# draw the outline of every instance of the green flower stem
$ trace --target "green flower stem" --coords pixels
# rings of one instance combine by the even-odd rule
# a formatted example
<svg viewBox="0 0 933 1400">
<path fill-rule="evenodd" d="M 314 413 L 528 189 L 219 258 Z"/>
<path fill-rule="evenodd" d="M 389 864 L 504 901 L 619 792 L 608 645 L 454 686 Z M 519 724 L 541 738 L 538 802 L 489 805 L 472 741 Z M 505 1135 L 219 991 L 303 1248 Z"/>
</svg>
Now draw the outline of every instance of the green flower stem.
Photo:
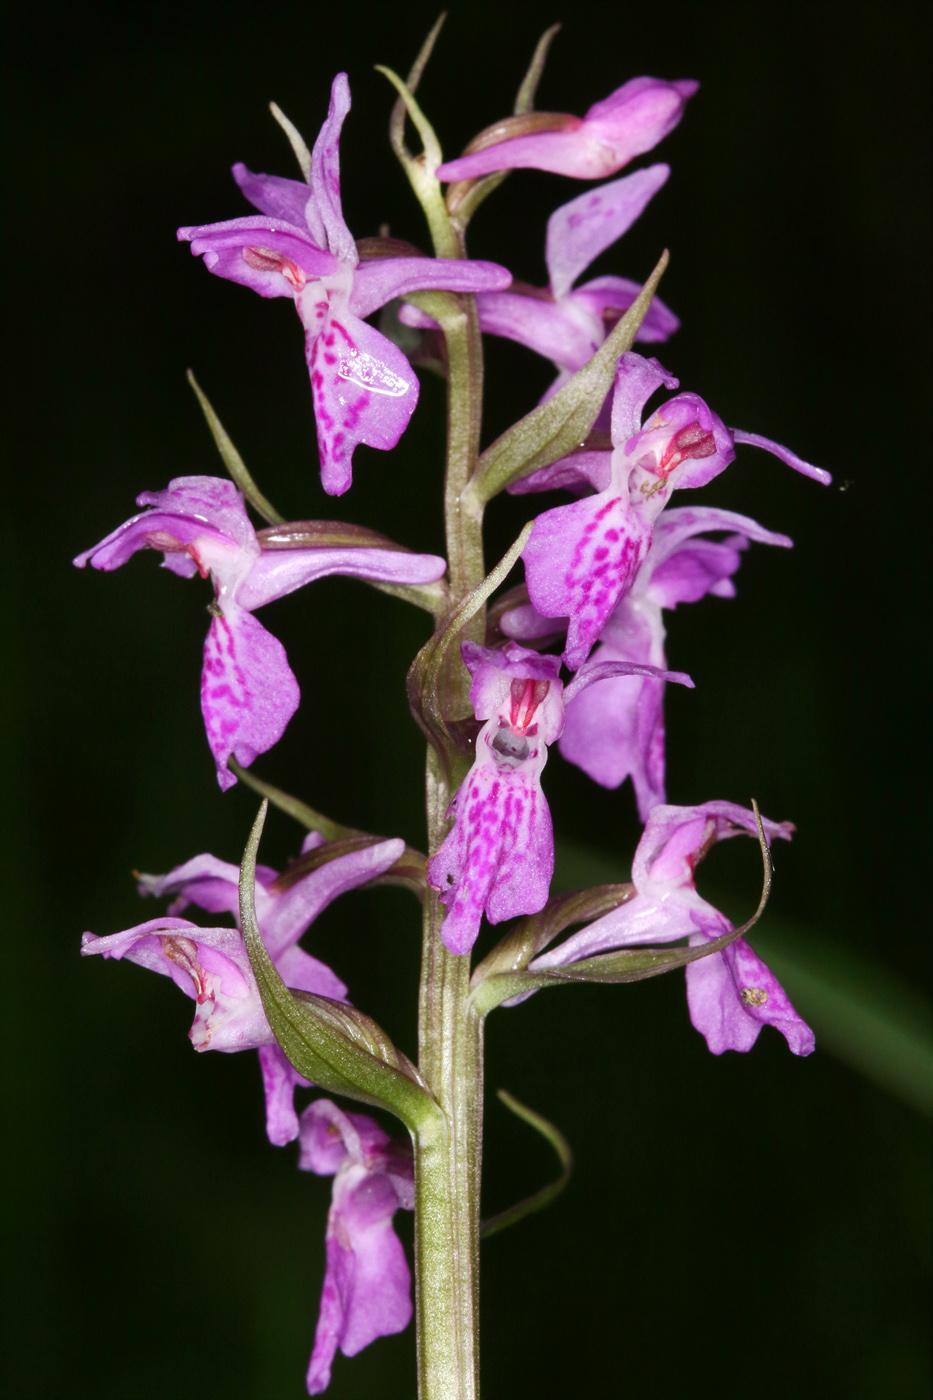
<svg viewBox="0 0 933 1400">
<path fill-rule="evenodd" d="M 420 1069 L 447 1118 L 447 1140 L 416 1138 L 415 1252 L 417 1296 L 419 1392 L 420 1400 L 474 1400 L 478 1393 L 478 1301 L 479 1195 L 482 1129 L 482 1056 L 480 1019 L 468 1008 L 469 958 L 448 953 L 439 936 L 444 911 L 435 895 L 429 891 L 425 911 L 420 1017 Z"/>
<path fill-rule="evenodd" d="M 447 1138 L 418 1136 L 415 1140 L 416 1193 L 415 1229 L 419 1394 L 422 1400 L 474 1400 L 478 1393 L 478 1294 L 479 1204 L 482 1131 L 482 1044 L 480 1020 L 470 1006 L 470 958 L 449 953 L 439 937 L 445 911 L 433 890 L 427 889 L 424 907 L 422 966 L 419 1005 L 419 1067 L 447 1120 Z M 432 293 L 430 309 L 445 333 L 448 358 L 448 434 L 444 507 L 449 569 L 450 613 L 484 580 L 482 509 L 463 509 L 464 492 L 475 471 L 479 453 L 483 369 L 481 335 L 473 297 Z M 435 853 L 449 830 L 447 807 L 469 768 L 470 756 L 450 743 L 442 754 L 429 745 L 425 780 L 429 853 Z M 469 717 L 469 678 L 456 645 L 451 647 L 445 675 L 437 679 L 450 721 Z M 463 637 L 484 640 L 485 606 L 463 624 Z M 437 631 L 443 630 L 445 619 L 437 618 Z M 460 244 L 455 255 L 465 256 Z"/>
</svg>

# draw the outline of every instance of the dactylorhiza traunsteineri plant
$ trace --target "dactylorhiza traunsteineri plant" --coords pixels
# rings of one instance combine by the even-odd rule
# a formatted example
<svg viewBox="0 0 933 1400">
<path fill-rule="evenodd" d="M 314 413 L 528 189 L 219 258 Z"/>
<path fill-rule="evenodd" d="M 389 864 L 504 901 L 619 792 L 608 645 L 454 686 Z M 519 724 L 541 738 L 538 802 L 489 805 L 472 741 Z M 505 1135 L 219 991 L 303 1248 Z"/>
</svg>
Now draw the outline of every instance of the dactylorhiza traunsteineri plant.
<svg viewBox="0 0 933 1400">
<path fill-rule="evenodd" d="M 418 403 L 416 365 L 430 362 L 448 378 L 446 470 L 437 469 L 446 520 L 447 560 L 349 523 L 283 520 L 259 491 L 203 393 L 195 386 L 229 476 L 185 476 L 137 497 L 138 512 L 74 562 L 110 571 L 148 547 L 178 576 L 212 580 L 200 708 L 221 789 L 243 780 L 305 824 L 302 848 L 284 873 L 256 864 L 264 803 L 238 867 L 202 853 L 165 875 L 141 877 L 140 894 L 171 899 L 166 912 L 106 938 L 85 934 L 82 952 L 129 960 L 169 977 L 196 1005 L 190 1036 L 196 1050 L 258 1051 L 271 1143 L 300 1142 L 299 1169 L 334 1176 L 323 1292 L 306 1385 L 312 1395 L 326 1390 L 337 1348 L 349 1356 L 411 1321 L 411 1269 L 392 1223 L 397 1209 L 414 1209 L 418 1371 L 422 1400 L 466 1400 L 476 1394 L 483 1020 L 491 1011 L 572 981 L 629 982 L 683 967 L 690 1018 L 713 1052 L 750 1050 L 764 1025 L 776 1027 L 797 1056 L 813 1051 L 813 1035 L 744 936 L 759 914 L 738 930 L 697 891 L 695 867 L 717 840 L 757 835 L 769 890 L 769 842 L 794 830 L 728 800 L 683 807 L 667 803 L 663 709 L 665 684 L 693 682 L 667 667 L 663 611 L 708 595 L 731 598 L 742 554 L 752 542 L 788 547 L 792 541 L 735 512 L 672 497 L 704 486 L 733 462 L 737 445 L 759 447 L 817 483 L 830 477 L 772 440 L 727 426 L 701 398 L 637 348 L 666 342 L 680 322 L 656 297 L 666 253 L 643 286 L 617 275 L 579 281 L 591 262 L 620 238 L 671 174 L 664 163 L 618 176 L 632 159 L 653 149 L 680 120 L 696 83 L 635 77 L 579 117 L 534 111 L 533 98 L 554 30 L 541 39 L 511 115 L 473 140 L 462 157 L 447 163 L 414 94 L 440 27 L 436 27 L 406 82 L 382 69 L 397 91 L 389 140 L 426 214 L 434 256 L 387 236 L 355 240 L 342 217 L 338 147 L 351 96 L 346 75 L 334 78 L 328 114 L 310 152 L 293 124 L 273 106 L 297 156 L 301 179 L 232 170 L 241 192 L 257 212 L 178 232 L 211 272 L 267 297 L 291 297 L 304 330 L 322 483 L 331 496 L 349 491 L 355 445 L 393 449 Z M 410 710 L 427 738 L 427 857 L 404 843 L 341 825 L 257 778 L 250 765 L 278 742 L 300 700 L 284 648 L 254 615 L 265 604 L 330 573 L 362 578 L 427 610 L 435 629 L 409 670 Z M 424 904 L 417 1064 L 355 1005 L 342 979 L 300 945 L 323 907 L 348 890 L 381 883 L 405 884 Z M 632 858 L 632 882 L 551 896 L 555 844 L 542 776 L 553 744 L 597 783 L 616 789 L 630 776 L 644 831 Z M 466 258 L 469 218 L 511 169 L 600 181 L 554 211 L 546 227 L 547 288 L 515 283 L 506 267 Z M 541 403 L 480 453 L 483 333 L 510 337 L 553 362 L 557 376 Z M 483 562 L 483 510 L 502 491 L 525 494 L 564 489 L 572 499 L 537 514 L 491 573 Z M 394 1140 L 370 1118 L 319 1096 L 297 1109 L 294 1095 L 311 1088 L 390 1111 L 408 1132 Z M 509 925 L 501 942 L 474 968 L 470 956 L 483 922 Z M 511 1099 L 509 1105 L 553 1142 L 567 1171 L 570 1152 L 556 1128 Z M 551 1199 L 553 1186 L 488 1223 L 500 1229 Z M 521 558 L 525 580 L 486 605 Z M 389 336 L 366 319 L 390 303 Z M 414 157 L 404 141 L 409 118 L 424 148 Z"/>
</svg>

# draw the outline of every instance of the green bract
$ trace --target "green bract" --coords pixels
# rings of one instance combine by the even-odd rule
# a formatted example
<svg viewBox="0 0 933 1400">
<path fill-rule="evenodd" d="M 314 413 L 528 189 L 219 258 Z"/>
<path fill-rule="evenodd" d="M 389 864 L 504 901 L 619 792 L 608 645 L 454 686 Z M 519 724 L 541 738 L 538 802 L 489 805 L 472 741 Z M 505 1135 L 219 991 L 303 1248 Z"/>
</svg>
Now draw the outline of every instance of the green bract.
<svg viewBox="0 0 933 1400">
<path fill-rule="evenodd" d="M 273 965 L 260 935 L 255 912 L 255 879 L 256 857 L 268 806 L 264 800 L 251 832 L 242 861 L 240 880 L 240 918 L 245 942 L 267 1019 L 287 1059 L 300 1074 L 326 1090 L 391 1111 L 415 1134 L 443 1131 L 444 1116 L 428 1090 L 421 1075 L 374 1021 L 347 1005 L 309 993 L 293 992 L 287 987 Z"/>
</svg>

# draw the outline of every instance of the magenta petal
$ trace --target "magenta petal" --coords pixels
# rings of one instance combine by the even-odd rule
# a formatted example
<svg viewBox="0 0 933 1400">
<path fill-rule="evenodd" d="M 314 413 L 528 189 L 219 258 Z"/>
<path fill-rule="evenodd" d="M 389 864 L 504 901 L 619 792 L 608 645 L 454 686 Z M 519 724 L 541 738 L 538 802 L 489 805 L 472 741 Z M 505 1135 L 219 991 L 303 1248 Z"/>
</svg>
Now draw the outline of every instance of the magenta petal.
<svg viewBox="0 0 933 1400">
<path fill-rule="evenodd" d="M 621 448 L 641 431 L 642 412 L 648 399 L 662 385 L 670 389 L 676 389 L 680 382 L 665 370 L 655 358 L 647 359 L 630 351 L 621 356 L 617 370 L 612 405 L 612 441 L 615 448 Z"/>
<path fill-rule="evenodd" d="M 693 80 L 666 81 L 647 77 L 633 79 L 604 100 L 591 107 L 584 119 L 569 118 L 563 129 L 549 130 L 510 139 L 439 166 L 437 174 L 442 181 L 459 181 L 506 169 L 529 167 L 586 179 L 597 179 L 613 174 L 635 156 L 651 149 L 678 124 L 686 101 L 699 87 Z"/>
<path fill-rule="evenodd" d="M 299 1120 L 294 1108 L 294 1092 L 296 1087 L 309 1087 L 309 1081 L 300 1076 L 287 1059 L 277 1043 L 259 1048 L 259 1055 L 266 1105 L 266 1128 L 269 1142 L 282 1147 L 299 1136 Z"/>
<path fill-rule="evenodd" d="M 331 549 L 317 548 L 266 551 L 260 556 L 237 591 L 237 602 L 251 611 L 314 580 L 333 574 L 401 584 L 422 584 L 439 580 L 446 570 L 446 561 L 438 556 L 416 554 L 401 550 L 348 547 Z"/>
<path fill-rule="evenodd" d="M 306 206 L 313 195 L 310 186 L 302 181 L 263 174 L 253 174 L 243 163 L 236 163 L 232 168 L 233 176 L 246 199 L 264 215 L 300 228 L 306 226 Z"/>
<path fill-rule="evenodd" d="M 741 937 L 721 953 L 698 960 L 687 965 L 688 1002 L 692 1024 L 705 1036 L 711 1053 L 720 1054 L 727 1050 L 748 1051 L 755 1042 L 764 1024 L 774 1025 L 783 1035 L 795 1055 L 809 1055 L 815 1047 L 815 1035 L 798 1014 L 778 981 L 745 940 Z"/>
<path fill-rule="evenodd" d="M 314 212 L 324 228 L 328 250 L 343 263 L 355 267 L 358 257 L 355 242 L 343 218 L 340 196 L 339 141 L 343 122 L 350 109 L 351 101 L 347 74 L 340 73 L 333 79 L 328 116 L 320 130 L 311 154 L 311 188 Z"/>
<path fill-rule="evenodd" d="M 487 721 L 498 712 L 516 722 L 523 733 L 530 732 L 546 746 L 556 741 L 563 727 L 563 685 L 559 678 L 560 660 L 555 656 L 545 655 L 512 642 L 501 648 L 487 648 L 466 640 L 461 645 L 462 658 L 471 676 L 470 701 L 477 719 Z M 526 686 L 514 687 L 514 681 L 544 682 L 540 698 L 533 700 L 533 712 L 524 727 L 519 715 Z M 484 752 L 481 735 L 476 746 L 477 758 Z M 513 701 L 518 697 L 518 707 L 513 715 Z M 533 731 L 526 730 L 532 719 L 535 727 Z M 545 766 L 543 758 L 537 771 Z"/>
<path fill-rule="evenodd" d="M 534 607 L 545 617 L 569 617 L 565 662 L 571 670 L 579 668 L 597 638 L 607 618 L 633 580 L 650 543 L 650 526 L 621 496 L 608 491 L 597 496 L 552 509 L 538 517 L 523 552 L 529 596 Z"/>
<path fill-rule="evenodd" d="M 731 435 L 735 443 L 756 446 L 770 452 L 795 470 L 825 485 L 831 484 L 832 476 L 828 471 L 808 463 L 782 445 L 760 435 L 746 432 L 739 429 L 730 429 Z"/>
<path fill-rule="evenodd" d="M 708 484 L 734 460 L 735 454 L 731 433 L 700 396 L 690 392 L 684 392 L 660 405 L 650 416 L 643 429 L 625 444 L 625 452 L 634 459 L 646 456 L 655 458 L 655 465 L 648 470 L 678 489 L 695 488 Z M 613 428 L 613 442 L 618 441 Z M 700 441 L 694 441 L 698 433 Z"/>
<path fill-rule="evenodd" d="M 300 702 L 299 688 L 286 659 L 284 647 L 251 614 L 230 603 L 223 615 L 213 617 L 205 644 L 201 686 L 201 703 L 208 741 L 217 766 L 218 782 L 223 790 L 237 781 L 226 765 L 232 754 L 242 766 L 249 766 L 257 755 L 274 746 Z"/>
<path fill-rule="evenodd" d="M 558 364 L 575 370 L 583 366 L 599 346 L 602 330 L 601 323 L 594 318 L 594 325 L 586 325 L 586 317 L 575 319 L 567 308 L 551 300 L 506 292 L 493 292 L 477 296 L 477 305 L 482 331 L 512 339 Z"/>
<path fill-rule="evenodd" d="M 492 924 L 517 915 L 540 912 L 547 900 L 553 865 L 553 836 L 550 814 L 537 777 L 519 770 L 509 773 L 476 763 L 458 793 L 456 825 L 429 864 L 428 877 L 447 910 L 441 933 L 446 948 L 457 954 L 467 953 L 478 935 L 484 908 Z"/>
<path fill-rule="evenodd" d="M 635 156 L 651 149 L 679 123 L 687 100 L 697 91 L 699 84 L 693 80 L 666 81 L 645 76 L 631 80 L 609 96 L 589 109 L 584 119 L 584 125 L 594 139 L 600 139 L 612 148 L 614 164 L 602 173 L 609 174 Z"/>
<path fill-rule="evenodd" d="M 178 229 L 178 238 L 191 242 L 193 255 L 203 255 L 205 265 L 213 274 L 246 285 L 265 297 L 294 296 L 302 278 L 319 278 L 337 273 L 341 269 L 338 260 L 329 252 L 318 247 L 301 227 L 291 227 L 283 222 L 253 215 L 210 225 Z M 245 260 L 244 249 L 269 249 L 285 260 L 280 267 L 255 266 L 257 259 Z M 290 263 L 299 271 L 286 275 Z"/>
<path fill-rule="evenodd" d="M 262 921 L 263 938 L 272 956 L 278 961 L 285 949 L 297 941 L 325 907 L 341 894 L 353 889 L 386 872 L 404 852 L 405 844 L 402 839 L 392 839 L 337 858 L 311 872 L 274 899 Z M 343 998 L 346 988 L 337 993 L 321 993 Z M 310 987 L 303 990 L 318 990 Z"/>
<path fill-rule="evenodd" d="M 495 291 L 510 286 L 512 277 L 506 268 L 494 263 L 483 261 L 411 257 L 376 259 L 362 263 L 354 270 L 354 282 L 350 300 L 350 310 L 362 319 L 392 299 L 417 291 L 435 289 L 474 293 Z"/>
<path fill-rule="evenodd" d="M 322 485 L 329 495 L 342 495 L 352 484 L 352 453 L 359 443 L 382 449 L 393 448 L 404 431 L 417 403 L 420 385 L 404 354 L 377 330 L 345 312 L 342 323 L 331 314 L 322 333 L 309 342 L 308 354 L 320 452 Z"/>
<path fill-rule="evenodd" d="M 555 462 L 509 484 L 507 489 L 510 494 L 523 494 L 558 489 L 566 489 L 579 495 L 589 487 L 601 493 L 607 489 L 611 476 L 611 452 L 607 450 L 587 450 L 568 455 Z"/>
<path fill-rule="evenodd" d="M 590 313 L 601 318 L 613 310 L 626 311 L 643 289 L 636 281 L 615 276 L 607 275 L 592 280 L 575 289 L 571 295 L 574 302 L 587 308 Z M 655 295 L 636 335 L 636 341 L 644 343 L 664 342 L 680 328 L 680 319 Z"/>
<path fill-rule="evenodd" d="M 613 790 L 631 776 L 640 817 L 645 820 L 652 807 L 665 800 L 663 682 L 637 677 L 602 680 L 568 704 L 565 729 L 559 744 L 562 756 L 582 769 L 600 785 Z M 663 626 L 660 640 L 653 639 L 647 619 L 641 621 L 644 637 L 631 635 L 628 640 L 632 650 L 647 656 L 663 656 Z M 596 661 L 621 654 L 611 647 L 600 647 L 594 656 Z"/>
<path fill-rule="evenodd" d="M 573 283 L 598 255 L 621 237 L 635 221 L 669 176 L 671 168 L 664 164 L 657 164 L 586 192 L 558 209 L 550 217 L 547 228 L 546 259 L 552 293 L 559 299 L 569 292 Z"/>
<path fill-rule="evenodd" d="M 207 476 L 188 476 L 172 479 L 167 489 L 154 492 L 141 492 L 136 499 L 138 506 L 148 505 L 159 511 L 172 512 L 199 522 L 238 545 L 246 547 L 255 544 L 256 536 L 239 492 L 233 482 L 226 479 Z"/>
</svg>

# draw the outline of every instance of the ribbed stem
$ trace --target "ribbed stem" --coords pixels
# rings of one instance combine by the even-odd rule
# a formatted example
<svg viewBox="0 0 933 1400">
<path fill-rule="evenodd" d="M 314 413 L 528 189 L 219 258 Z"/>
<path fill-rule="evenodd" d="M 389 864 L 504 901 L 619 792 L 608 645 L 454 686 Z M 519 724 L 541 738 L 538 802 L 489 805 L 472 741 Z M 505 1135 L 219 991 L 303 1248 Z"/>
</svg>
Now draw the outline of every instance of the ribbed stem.
<svg viewBox="0 0 933 1400">
<path fill-rule="evenodd" d="M 478 1261 L 480 1172 L 482 1133 L 482 1041 L 480 1023 L 468 1008 L 470 957 L 450 954 L 439 937 L 445 909 L 430 889 L 425 900 L 419 1014 L 419 1065 L 447 1119 L 447 1139 L 416 1142 L 416 1268 L 419 1393 L 421 1400 L 474 1400 L 478 1393 Z M 483 581 L 482 515 L 463 509 L 463 494 L 475 468 L 479 450 L 482 391 L 482 344 L 474 298 L 462 295 L 443 322 L 448 358 L 448 428 L 445 510 L 451 609 Z M 469 767 L 470 757 L 451 745 L 442 755 L 429 746 L 426 777 L 429 853 L 435 853 L 448 832 L 447 809 Z M 469 716 L 469 678 L 455 645 L 440 681 L 450 721 Z M 465 628 L 465 635 L 483 641 L 485 621 L 483 610 Z"/>
</svg>

